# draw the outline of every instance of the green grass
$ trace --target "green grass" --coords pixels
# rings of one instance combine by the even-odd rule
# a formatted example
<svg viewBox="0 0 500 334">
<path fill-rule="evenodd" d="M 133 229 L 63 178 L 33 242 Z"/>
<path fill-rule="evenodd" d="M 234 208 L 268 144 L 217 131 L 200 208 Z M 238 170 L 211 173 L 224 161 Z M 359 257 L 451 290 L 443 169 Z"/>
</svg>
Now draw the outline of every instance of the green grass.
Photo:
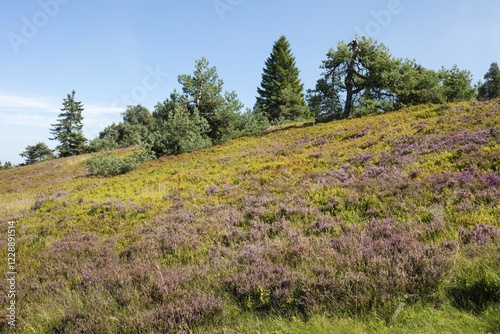
<svg viewBox="0 0 500 334">
<path fill-rule="evenodd" d="M 260 334 L 268 333 L 279 334 L 300 334 L 304 333 L 319 334 L 351 334 L 392 333 L 408 334 L 427 333 L 462 334 L 473 333 L 497 333 L 500 329 L 497 315 L 492 315 L 481 318 L 448 306 L 437 308 L 426 305 L 405 305 L 397 315 L 394 321 L 389 323 L 375 316 L 368 316 L 360 318 L 338 317 L 330 317 L 318 314 L 306 320 L 298 318 L 286 319 L 275 317 L 258 317 L 250 315 L 244 315 L 230 329 L 226 329 L 228 333 L 237 333 Z M 498 311 L 498 307 L 490 310 L 491 314 Z"/>
</svg>

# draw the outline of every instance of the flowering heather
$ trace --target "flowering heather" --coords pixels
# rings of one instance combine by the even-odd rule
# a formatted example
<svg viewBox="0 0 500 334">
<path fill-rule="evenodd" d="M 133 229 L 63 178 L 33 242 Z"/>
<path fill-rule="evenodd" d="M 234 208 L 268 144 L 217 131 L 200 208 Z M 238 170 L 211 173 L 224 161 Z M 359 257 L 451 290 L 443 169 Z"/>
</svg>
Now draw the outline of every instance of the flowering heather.
<svg viewBox="0 0 500 334">
<path fill-rule="evenodd" d="M 460 240 L 465 244 L 474 243 L 482 245 L 485 245 L 494 240 L 500 235 L 500 231 L 494 227 L 489 225 L 477 224 L 472 230 L 468 231 L 460 226 L 459 231 Z"/>
<path fill-rule="evenodd" d="M 143 333 L 329 332 L 307 326 L 315 319 L 324 319 L 316 328 L 336 328 L 347 322 L 350 331 L 413 332 L 424 328 L 447 332 L 459 332 L 446 327 L 459 321 L 470 331 L 498 332 L 495 320 L 500 309 L 500 159 L 500 103 L 494 101 L 468 104 L 414 106 L 403 111 L 309 126 L 290 124 L 259 137 L 240 138 L 209 149 L 154 160 L 127 174 L 113 177 L 86 177 L 85 156 L 56 160 L 0 172 L 0 216 L 16 221 L 17 292 L 19 332 L 35 333 Z M 0 332 L 7 331 L 5 307 L 0 310 Z M 7 220 L 0 224 L 1 235 L 7 235 Z M 0 239 L 0 247 L 7 250 L 7 239 Z M 276 327 L 258 327 L 272 322 Z"/>
</svg>

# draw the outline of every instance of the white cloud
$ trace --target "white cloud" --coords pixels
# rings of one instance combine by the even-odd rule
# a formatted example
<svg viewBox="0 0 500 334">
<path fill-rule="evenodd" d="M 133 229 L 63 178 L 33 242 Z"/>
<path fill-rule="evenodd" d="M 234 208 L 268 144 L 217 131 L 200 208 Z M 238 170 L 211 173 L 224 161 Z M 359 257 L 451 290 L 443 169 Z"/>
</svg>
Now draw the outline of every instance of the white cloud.
<svg viewBox="0 0 500 334">
<path fill-rule="evenodd" d="M 10 94 L 0 93 L 0 110 L 6 110 L 13 111 L 11 110 L 35 109 L 39 111 L 48 112 L 53 112 L 58 110 L 58 106 L 51 99 L 43 97 L 38 97 L 18 95 Z"/>
<path fill-rule="evenodd" d="M 45 127 L 49 127 L 52 122 L 53 122 L 54 118 L 46 115 L 42 115 L 34 113 L 10 112 L 0 112 L 0 123 L 7 125 L 26 126 Z"/>
<path fill-rule="evenodd" d="M 4 93 L 0 93 L 0 122 L 5 125 L 47 127 L 56 122 L 58 114 L 60 113 L 61 103 L 59 99 L 48 97 L 31 96 L 16 94 Z M 92 128 L 97 127 L 99 131 L 103 129 L 103 124 L 108 124 L 114 121 L 118 122 L 124 109 L 111 104 L 97 103 L 83 103 L 84 109 L 83 113 L 84 119 L 84 126 L 88 126 Z"/>
<path fill-rule="evenodd" d="M 10 161 L 16 164 L 22 162 L 19 153 L 28 145 L 32 145 L 37 142 L 45 142 L 55 146 L 54 142 L 49 141 L 51 124 L 56 123 L 62 104 L 62 99 L 43 96 L 37 96 L 12 93 L 0 92 L 0 161 Z M 88 139 L 92 139 L 98 136 L 99 132 L 112 123 L 121 121 L 125 108 L 110 104 L 102 103 L 86 103 L 82 100 L 84 109 L 83 114 L 84 134 Z"/>
</svg>

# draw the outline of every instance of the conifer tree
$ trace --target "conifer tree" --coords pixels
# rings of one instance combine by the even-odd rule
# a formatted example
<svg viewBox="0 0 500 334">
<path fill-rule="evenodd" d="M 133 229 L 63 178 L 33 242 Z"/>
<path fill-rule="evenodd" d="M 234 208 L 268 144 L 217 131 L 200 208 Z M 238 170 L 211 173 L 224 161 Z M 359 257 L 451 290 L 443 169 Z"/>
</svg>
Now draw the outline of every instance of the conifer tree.
<svg viewBox="0 0 500 334">
<path fill-rule="evenodd" d="M 39 142 L 34 145 L 28 145 L 22 153 L 20 153 L 20 156 L 25 158 L 25 165 L 28 165 L 53 159 L 54 157 L 53 151 L 43 142 Z"/>
<path fill-rule="evenodd" d="M 82 113 L 84 109 L 82 103 L 78 101 L 75 101 L 75 91 L 73 90 L 63 101 L 63 108 L 61 108 L 61 112 L 58 116 L 58 122 L 52 125 L 51 133 L 55 136 L 50 140 L 57 140 L 61 143 L 56 148 L 60 157 L 65 157 L 72 156 L 84 153 L 86 149 L 85 145 L 87 141 L 82 132 L 83 124 L 83 118 Z"/>
<path fill-rule="evenodd" d="M 211 146 L 212 142 L 209 136 L 210 126 L 207 120 L 201 116 L 197 108 L 192 108 L 188 97 L 174 90 L 169 99 L 156 105 L 153 115 L 156 118 L 155 125 L 147 141 L 153 152 L 158 156 L 184 153 Z"/>
<path fill-rule="evenodd" d="M 497 62 L 495 62 L 490 65 L 489 71 L 484 76 L 485 81 L 479 88 L 479 93 L 478 97 L 480 100 L 484 100 L 496 98 L 500 97 L 500 69 Z"/>
<path fill-rule="evenodd" d="M 452 102 L 467 101 L 471 100 L 476 97 L 476 88 L 472 86 L 472 75 L 470 71 L 466 70 L 460 70 L 456 64 L 450 69 L 446 69 L 443 67 L 440 72 L 442 79 L 441 83 L 443 92 L 447 102 Z"/>
<path fill-rule="evenodd" d="M 361 40 L 357 38 L 348 44 L 340 42 L 336 50 L 331 48 L 327 55 L 327 60 L 323 61 L 321 68 L 325 70 L 317 84 L 315 91 L 310 92 L 309 101 L 310 107 L 314 113 L 319 114 L 328 121 L 339 118 L 348 118 L 352 113 L 360 114 L 383 110 L 389 110 L 393 108 L 394 95 L 392 88 L 393 83 L 397 81 L 398 73 L 398 61 L 391 57 L 388 49 L 383 45 L 379 44 L 363 36 Z"/>
<path fill-rule="evenodd" d="M 290 44 L 285 36 L 281 36 L 274 44 L 270 57 L 266 60 L 263 72 L 261 86 L 257 89 L 258 93 L 255 109 L 266 115 L 270 121 L 278 121 L 284 119 L 295 119 L 309 116 L 309 112 L 306 106 L 303 92 L 304 88 L 299 78 L 299 71 L 296 65 L 295 59 L 291 51 Z"/>
<path fill-rule="evenodd" d="M 230 138 L 234 137 L 235 128 L 243 121 L 240 112 L 243 106 L 235 91 L 223 91 L 224 81 L 218 77 L 216 67 L 210 67 L 208 60 L 203 57 L 195 62 L 195 72 L 191 75 L 179 75 L 178 82 L 182 85 L 182 89 L 185 97 L 189 100 L 189 109 L 198 111 L 200 116 L 204 118 L 208 122 L 210 129 L 208 134 L 214 144 L 219 144 Z"/>
</svg>

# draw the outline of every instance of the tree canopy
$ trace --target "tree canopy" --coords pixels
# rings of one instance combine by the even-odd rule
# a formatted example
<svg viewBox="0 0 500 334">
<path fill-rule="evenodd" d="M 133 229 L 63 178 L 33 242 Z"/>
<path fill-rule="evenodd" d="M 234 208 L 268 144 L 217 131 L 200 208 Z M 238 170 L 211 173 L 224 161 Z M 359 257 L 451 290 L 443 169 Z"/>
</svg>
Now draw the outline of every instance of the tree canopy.
<svg viewBox="0 0 500 334">
<path fill-rule="evenodd" d="M 82 103 L 75 100 L 75 91 L 73 90 L 63 101 L 63 108 L 61 108 L 61 112 L 58 117 L 58 122 L 52 125 L 51 133 L 55 136 L 50 140 L 58 140 L 60 144 L 56 148 L 60 157 L 65 157 L 72 156 L 84 153 L 86 150 L 86 139 L 83 134 L 83 118 L 82 113 L 84 109 Z"/>
<path fill-rule="evenodd" d="M 438 72 L 425 68 L 413 60 L 393 58 L 387 47 L 363 36 L 348 43 L 340 42 L 336 49 L 331 49 L 327 54 L 327 58 L 320 67 L 324 70 L 321 77 L 317 82 L 314 90 L 309 90 L 307 99 L 309 108 L 319 121 L 329 121 L 335 119 L 346 118 L 352 115 L 362 115 L 367 113 L 388 111 L 398 109 L 405 106 L 426 103 L 437 103 L 473 100 L 476 94 L 476 88 L 472 86 L 472 74 L 466 70 L 460 70 L 456 65 L 450 70 L 443 68 Z"/>
<path fill-rule="evenodd" d="M 106 148 L 109 149 L 135 146 L 143 144 L 145 140 L 154 127 L 155 120 L 150 111 L 145 107 L 139 104 L 135 106 L 128 106 L 124 113 L 122 113 L 123 121 L 118 123 L 114 123 L 108 126 L 99 133 L 99 137 L 90 143 L 90 151 L 98 151 Z"/>
<path fill-rule="evenodd" d="M 495 62 L 490 65 L 490 67 L 488 71 L 484 77 L 485 82 L 479 86 L 478 98 L 481 100 L 486 100 L 500 97 L 500 69 L 497 62 Z"/>
<path fill-rule="evenodd" d="M 240 112 L 243 106 L 235 91 L 223 91 L 224 81 L 218 77 L 216 67 L 210 67 L 208 60 L 204 57 L 195 62 L 195 70 L 192 75 L 183 74 L 178 77 L 178 81 L 182 86 L 186 105 L 192 112 L 195 108 L 201 116 L 209 123 L 209 130 L 208 135 L 214 143 L 220 143 L 232 137 L 234 131 L 234 127 L 241 126 L 241 116 Z"/>
<path fill-rule="evenodd" d="M 472 75 L 470 71 L 466 70 L 460 70 L 456 64 L 450 69 L 442 68 L 440 72 L 442 79 L 442 86 L 443 92 L 446 102 L 455 102 L 472 100 L 476 95 L 476 89 L 472 85 Z"/>
<path fill-rule="evenodd" d="M 342 41 L 328 51 L 320 67 L 323 71 L 314 88 L 308 90 L 304 97 L 304 87 L 299 77 L 299 70 L 289 42 L 284 35 L 274 42 L 270 56 L 266 59 L 254 108 L 242 112 L 243 106 L 235 91 L 226 91 L 215 66 L 211 66 L 206 58 L 196 59 L 193 73 L 178 75 L 181 91 L 174 90 L 167 99 L 156 105 L 152 113 L 142 105 L 127 106 L 121 122 L 109 125 L 88 145 L 83 133 L 83 104 L 76 100 L 74 89 L 63 101 L 63 106 L 55 124 L 51 124 L 52 139 L 59 142 L 55 150 L 60 158 L 91 152 L 135 146 L 142 146 L 158 155 L 178 154 L 222 143 L 230 139 L 245 135 L 260 133 L 270 125 L 284 121 L 314 117 L 318 123 L 373 113 L 396 110 L 411 105 L 465 101 L 477 98 L 483 100 L 500 97 L 500 69 L 497 63 L 492 63 L 484 78 L 485 82 L 472 86 L 472 72 L 454 66 L 450 69 L 433 70 L 424 67 L 415 60 L 394 58 L 386 46 L 366 37 L 357 37 L 349 43 Z M 52 158 L 54 154 L 43 142 L 28 147 L 19 155 L 26 158 L 26 165 Z"/>
<path fill-rule="evenodd" d="M 291 120 L 308 116 L 309 115 L 305 102 L 303 92 L 304 88 L 299 78 L 299 70 L 296 65 L 296 62 L 291 50 L 290 44 L 284 35 L 282 36 L 274 43 L 270 57 L 266 60 L 263 72 L 261 86 L 257 89 L 258 95 L 255 108 L 267 116 L 270 121 L 278 121 L 282 119 L 287 119 Z"/>
<path fill-rule="evenodd" d="M 388 101 L 392 101 L 394 96 L 390 90 L 397 77 L 397 61 L 392 58 L 387 48 L 382 44 L 378 44 L 370 39 L 363 37 L 347 44 L 343 42 L 339 43 L 336 50 L 331 48 L 327 54 L 327 58 L 323 63 L 321 67 L 324 71 L 321 78 L 317 83 L 316 88 L 309 99 L 316 114 L 324 115 L 333 119 L 338 118 L 347 118 L 355 111 L 370 105 L 374 108 L 386 109 Z M 318 112 L 318 108 L 323 109 Z"/>
<path fill-rule="evenodd" d="M 34 145 L 28 145 L 22 153 L 20 153 L 20 156 L 25 158 L 25 165 L 33 164 L 36 163 L 53 159 L 55 157 L 53 152 L 44 142 L 40 142 Z"/>
<path fill-rule="evenodd" d="M 153 113 L 156 120 L 155 125 L 147 140 L 156 156 L 178 154 L 210 146 L 212 142 L 209 136 L 210 126 L 207 120 L 201 116 L 197 108 L 191 108 L 191 103 L 187 96 L 175 91 L 162 103 L 157 104 Z"/>
</svg>

